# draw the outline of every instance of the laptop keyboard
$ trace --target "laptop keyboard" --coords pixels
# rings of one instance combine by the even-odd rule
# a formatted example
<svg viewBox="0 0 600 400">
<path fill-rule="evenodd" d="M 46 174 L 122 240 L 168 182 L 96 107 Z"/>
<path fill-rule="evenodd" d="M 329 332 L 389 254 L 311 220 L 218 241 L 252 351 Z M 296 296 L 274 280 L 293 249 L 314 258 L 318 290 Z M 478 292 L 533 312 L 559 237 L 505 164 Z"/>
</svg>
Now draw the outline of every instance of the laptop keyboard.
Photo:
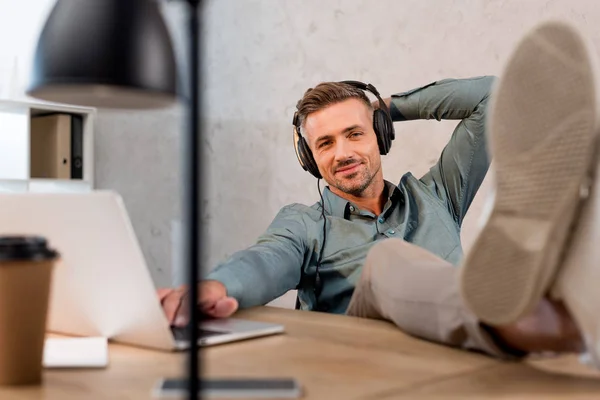
<svg viewBox="0 0 600 400">
<path fill-rule="evenodd" d="M 171 330 L 176 341 L 187 341 L 188 339 L 186 328 L 182 327 L 171 327 Z M 208 337 L 222 335 L 228 332 L 215 331 L 199 328 L 198 331 L 198 335 L 199 339 L 202 339 Z"/>
</svg>

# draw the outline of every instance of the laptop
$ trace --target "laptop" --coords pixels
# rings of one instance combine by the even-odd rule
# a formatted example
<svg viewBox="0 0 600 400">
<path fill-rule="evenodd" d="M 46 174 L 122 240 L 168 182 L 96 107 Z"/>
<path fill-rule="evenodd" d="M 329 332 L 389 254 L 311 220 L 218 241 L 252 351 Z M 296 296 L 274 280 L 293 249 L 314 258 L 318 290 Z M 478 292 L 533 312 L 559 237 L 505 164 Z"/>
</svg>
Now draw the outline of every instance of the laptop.
<svg viewBox="0 0 600 400">
<path fill-rule="evenodd" d="M 119 195 L 111 191 L 97 191 L 89 193 L 0 193 L 0 234 L 31 234 L 47 237 L 50 246 L 60 251 L 61 259 L 54 268 L 48 316 L 48 331 L 77 336 L 101 336 L 116 342 L 162 350 L 184 350 L 189 346 L 182 329 L 173 328 L 165 316 L 149 271 L 122 199 Z M 233 318 L 203 321 L 199 327 L 199 346 L 206 346 L 282 333 L 284 329 L 283 325 Z"/>
</svg>

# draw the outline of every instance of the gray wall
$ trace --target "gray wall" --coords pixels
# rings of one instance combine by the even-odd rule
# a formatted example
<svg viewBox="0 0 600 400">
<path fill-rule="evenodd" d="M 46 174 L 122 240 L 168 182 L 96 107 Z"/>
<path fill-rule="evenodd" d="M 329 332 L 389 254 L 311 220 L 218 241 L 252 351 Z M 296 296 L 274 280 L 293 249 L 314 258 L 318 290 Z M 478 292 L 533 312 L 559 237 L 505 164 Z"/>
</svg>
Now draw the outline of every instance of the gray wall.
<svg viewBox="0 0 600 400">
<path fill-rule="evenodd" d="M 295 103 L 307 88 L 326 80 L 357 79 L 372 82 L 385 96 L 438 79 L 500 73 L 502 65 L 519 36 L 541 17 L 562 16 L 578 22 L 585 30 L 587 21 L 600 14 L 593 6 L 594 1 L 541 1 L 515 2 L 495 0 L 464 0 L 449 2 L 413 0 L 304 0 L 216 0 L 208 2 L 204 18 L 205 45 L 203 56 L 206 76 L 203 85 L 207 154 L 207 269 L 238 249 L 252 244 L 282 206 L 291 202 L 311 203 L 317 200 L 316 181 L 299 167 L 292 148 L 290 123 Z M 97 140 L 97 187 L 115 188 L 123 194 L 156 282 L 161 284 L 170 282 L 172 220 L 179 218 L 179 198 L 177 190 L 180 110 L 129 115 L 100 112 Z M 417 175 L 426 171 L 437 158 L 455 126 L 454 122 L 417 121 L 395 125 L 398 135 L 391 152 L 384 160 L 385 179 L 397 181 L 408 169 Z M 185 61 L 185 9 L 171 2 L 163 7 L 176 43 L 180 60 Z M 490 184 L 487 179 L 468 216 L 463 233 L 463 242 L 467 250 L 473 241 L 484 196 Z M 182 280 L 181 274 L 174 271 L 175 283 Z"/>
<path fill-rule="evenodd" d="M 434 0 L 214 0 L 207 3 L 203 27 L 206 43 L 203 56 L 206 75 L 202 89 L 205 99 L 208 205 L 206 223 L 208 246 L 208 269 L 236 250 L 251 244 L 266 227 L 281 206 L 291 202 L 311 203 L 317 200 L 315 180 L 298 166 L 292 147 L 290 125 L 295 103 L 307 88 L 325 80 L 357 79 L 372 82 L 384 96 L 438 79 L 498 73 L 517 39 L 533 24 L 543 18 L 562 17 L 576 22 L 597 41 L 600 33 L 591 22 L 600 20 L 600 11 L 595 0 L 552 1 L 464 0 L 444 1 Z M 96 180 L 98 188 L 116 189 L 123 195 L 154 278 L 158 286 L 181 280 L 179 272 L 172 273 L 172 222 L 179 218 L 179 142 L 183 114 L 180 108 L 165 111 L 132 113 L 99 112 L 96 139 Z M 6 97 L 16 69 L 20 86 L 25 87 L 33 44 L 52 0 L 0 0 L 0 94 Z M 455 125 L 451 122 L 414 121 L 395 125 L 398 135 L 391 152 L 383 161 L 386 180 L 397 181 L 408 169 L 417 175 L 426 171 L 437 158 Z M 185 4 L 176 1 L 162 4 L 181 62 L 185 64 Z M 483 198 L 489 186 L 489 179 L 477 198 L 465 223 L 462 242 L 467 249 L 473 241 Z"/>
<path fill-rule="evenodd" d="M 179 200 L 179 146 L 181 113 L 178 108 L 170 111 L 131 113 L 99 111 L 97 120 L 95 140 L 95 181 L 97 189 L 114 189 L 122 195 L 156 285 L 171 285 L 172 244 L 172 221 L 179 218 L 180 205 Z"/>
<path fill-rule="evenodd" d="M 180 262 L 176 250 L 180 244 L 177 228 L 181 217 L 181 183 L 180 179 L 181 161 L 181 136 L 185 127 L 185 105 L 181 104 L 166 110 L 131 112 L 99 110 L 95 137 L 96 185 L 98 189 L 114 189 L 122 195 L 156 286 L 168 286 L 184 282 L 185 277 L 178 273 L 181 269 L 172 267 Z M 184 2 L 161 2 L 163 13 L 172 37 L 179 66 L 181 88 L 187 96 L 186 84 L 188 80 L 186 26 L 186 10 Z"/>
</svg>

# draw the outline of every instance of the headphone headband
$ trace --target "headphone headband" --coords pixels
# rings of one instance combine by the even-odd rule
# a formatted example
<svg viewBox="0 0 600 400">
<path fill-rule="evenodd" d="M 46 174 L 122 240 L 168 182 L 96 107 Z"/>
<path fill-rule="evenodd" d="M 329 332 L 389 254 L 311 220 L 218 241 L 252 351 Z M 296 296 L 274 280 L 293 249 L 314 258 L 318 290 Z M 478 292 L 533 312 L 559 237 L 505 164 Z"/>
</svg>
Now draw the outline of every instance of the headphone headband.
<svg viewBox="0 0 600 400">
<path fill-rule="evenodd" d="M 389 110 L 387 106 L 381 97 L 378 91 L 372 84 L 368 83 L 366 84 L 359 81 L 349 80 L 338 82 L 341 83 L 348 84 L 358 88 L 364 91 L 368 91 L 372 93 L 377 99 L 379 103 L 379 109 L 386 113 L 387 116 L 391 119 Z"/>
<path fill-rule="evenodd" d="M 339 81 L 338 83 L 348 84 L 358 88 L 364 91 L 368 91 L 375 95 L 379 102 L 380 109 L 384 110 L 388 115 L 390 114 L 387 106 L 381 97 L 377 89 L 373 85 L 369 83 L 367 84 L 359 81 L 351 80 L 346 80 L 344 81 Z M 296 127 L 298 135 L 301 135 L 300 128 L 298 118 L 299 120 L 298 110 L 296 110 L 293 117 L 293 123 L 294 127 Z"/>
<path fill-rule="evenodd" d="M 339 82 L 340 83 L 348 84 L 356 87 L 363 90 L 369 91 L 379 98 L 380 97 L 379 93 L 375 87 L 371 84 L 370 83 L 366 84 L 362 82 L 358 81 L 351 80 L 348 80 Z"/>
</svg>

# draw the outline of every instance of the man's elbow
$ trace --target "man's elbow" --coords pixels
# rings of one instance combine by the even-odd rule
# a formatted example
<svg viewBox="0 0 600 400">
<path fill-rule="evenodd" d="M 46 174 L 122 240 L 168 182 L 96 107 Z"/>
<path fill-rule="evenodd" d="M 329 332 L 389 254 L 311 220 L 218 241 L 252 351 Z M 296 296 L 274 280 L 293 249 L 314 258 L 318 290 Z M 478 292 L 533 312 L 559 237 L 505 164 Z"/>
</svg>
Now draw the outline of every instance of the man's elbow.
<svg viewBox="0 0 600 400">
<path fill-rule="evenodd" d="M 486 89 L 486 94 L 484 97 L 484 99 L 490 96 L 492 93 L 496 85 L 499 78 L 496 76 L 492 75 L 488 75 L 483 77 L 485 83 L 484 85 Z"/>
</svg>

